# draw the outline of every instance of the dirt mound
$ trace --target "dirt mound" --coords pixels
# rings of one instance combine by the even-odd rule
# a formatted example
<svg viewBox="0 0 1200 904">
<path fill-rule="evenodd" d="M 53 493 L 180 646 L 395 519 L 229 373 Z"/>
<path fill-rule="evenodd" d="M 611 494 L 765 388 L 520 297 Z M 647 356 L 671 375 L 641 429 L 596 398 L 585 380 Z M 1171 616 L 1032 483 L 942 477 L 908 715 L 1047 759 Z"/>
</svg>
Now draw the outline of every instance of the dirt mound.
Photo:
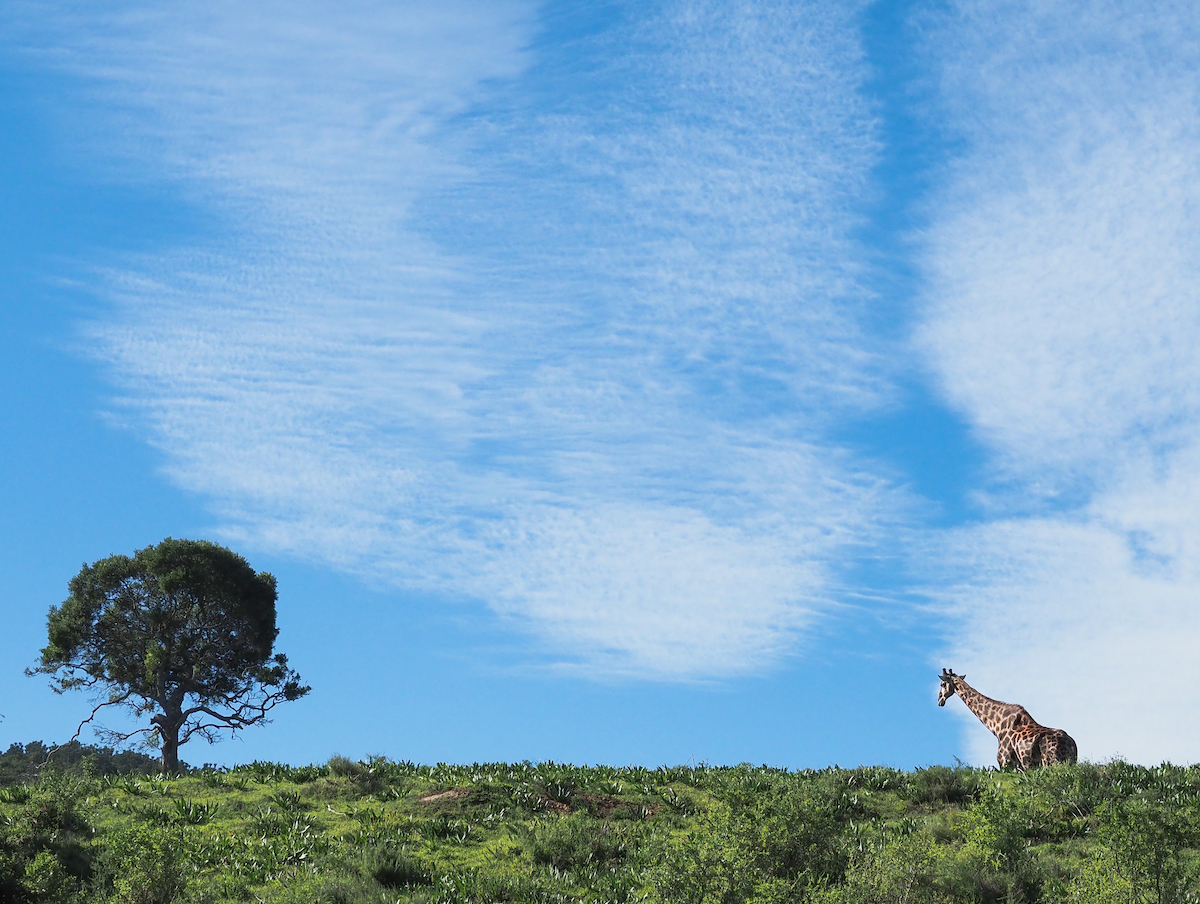
<svg viewBox="0 0 1200 904">
<path fill-rule="evenodd" d="M 425 804 L 441 801 L 448 801 L 459 800 L 468 797 L 471 793 L 471 789 L 467 788 L 452 788 L 439 791 L 431 792 L 418 798 L 418 802 Z"/>
</svg>

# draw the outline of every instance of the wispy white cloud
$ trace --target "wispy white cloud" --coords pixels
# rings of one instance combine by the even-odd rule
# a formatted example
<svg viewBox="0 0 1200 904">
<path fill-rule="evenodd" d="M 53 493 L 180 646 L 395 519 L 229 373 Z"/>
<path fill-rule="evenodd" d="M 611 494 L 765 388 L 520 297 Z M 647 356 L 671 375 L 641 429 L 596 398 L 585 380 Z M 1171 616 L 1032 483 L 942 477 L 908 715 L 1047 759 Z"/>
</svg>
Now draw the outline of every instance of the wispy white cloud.
<svg viewBox="0 0 1200 904">
<path fill-rule="evenodd" d="M 541 637 L 554 655 L 589 670 L 680 679 L 759 670 L 783 654 L 830 596 L 835 562 L 891 516 L 887 488 L 821 439 L 832 412 L 863 409 L 886 393 L 881 368 L 855 325 L 865 296 L 854 264 L 857 198 L 877 155 L 852 4 L 685 2 L 617 10 L 617 22 L 564 48 L 545 45 L 528 4 L 435 4 L 279 4 L 252 10 L 231 4 L 128 5 L 121 13 L 45 6 L 26 40 L 85 82 L 105 119 L 122 114 L 107 150 L 156 178 L 167 178 L 224 219 L 230 238 L 110 265 L 103 283 L 117 307 L 94 331 L 134 414 L 180 484 L 210 500 L 228 537 L 404 584 L 480 599 Z"/>
<path fill-rule="evenodd" d="M 956 532 L 949 540 L 963 568 L 948 601 L 964 628 L 953 655 L 987 693 L 1026 704 L 1036 717 L 1076 733 L 1084 756 L 1195 760 L 1200 751 L 1196 708 L 1183 689 L 1195 685 L 1197 667 L 1187 649 L 1200 634 L 1200 587 L 1194 565 L 1200 535 L 1193 465 L 1200 442 L 1200 270 L 1194 250 L 1200 241 L 1200 122 L 1194 65 L 1200 17 L 1193 6 L 1171 3 L 995 2 L 969 5 L 939 25 L 932 43 L 945 63 L 942 95 L 967 147 L 937 201 L 926 261 L 930 290 L 919 340 L 948 398 L 994 452 L 1000 489 L 982 497 L 1003 519 Z M 992 761 L 995 747 L 977 750 L 980 760 Z"/>
</svg>

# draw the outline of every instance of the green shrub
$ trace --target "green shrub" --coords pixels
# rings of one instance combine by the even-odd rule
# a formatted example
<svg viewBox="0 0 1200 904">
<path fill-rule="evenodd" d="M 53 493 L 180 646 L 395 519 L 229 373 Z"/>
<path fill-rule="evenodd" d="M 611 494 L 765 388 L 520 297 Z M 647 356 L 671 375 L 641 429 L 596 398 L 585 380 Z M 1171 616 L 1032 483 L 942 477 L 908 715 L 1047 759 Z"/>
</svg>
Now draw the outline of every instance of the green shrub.
<svg viewBox="0 0 1200 904">
<path fill-rule="evenodd" d="M 848 863 L 848 854 L 841 839 L 845 828 L 840 797 L 834 798 L 824 789 L 811 783 L 794 783 L 779 787 L 772 793 L 762 795 L 748 811 L 743 823 L 747 836 L 746 842 L 753 852 L 755 866 L 764 878 L 776 878 L 808 884 L 816 882 L 838 882 L 843 875 Z"/>
<path fill-rule="evenodd" d="M 254 835 L 263 838 L 270 838 L 287 832 L 288 824 L 283 817 L 269 806 L 260 808 L 258 812 L 249 820 L 249 827 Z"/>
<path fill-rule="evenodd" d="M 182 830 L 175 826 L 139 825 L 120 832 L 113 838 L 109 849 L 115 901 L 121 904 L 170 904 L 180 898 L 188 887 L 191 870 L 189 851 Z"/>
<path fill-rule="evenodd" d="M 754 854 L 745 842 L 750 829 L 745 820 L 734 815 L 730 807 L 718 804 L 706 810 L 689 830 L 667 839 L 650 877 L 653 891 L 653 900 L 671 904 L 738 904 L 747 900 L 753 892 L 755 883 Z"/>
<path fill-rule="evenodd" d="M 527 850 L 531 860 L 536 864 L 550 867 L 560 872 L 579 870 L 589 866 L 608 867 L 625 858 L 629 851 L 629 832 L 616 828 L 610 823 L 573 814 L 541 823 L 528 836 Z"/>
<path fill-rule="evenodd" d="M 0 891 L 6 890 L 12 900 L 59 900 L 68 885 L 72 887 L 88 880 L 93 873 L 89 843 L 91 828 L 78 807 L 85 786 L 79 781 L 62 776 L 46 776 L 36 785 L 28 786 L 23 793 L 12 795 L 12 799 L 22 801 L 0 823 Z"/>
<path fill-rule="evenodd" d="M 173 803 L 173 817 L 178 821 L 185 824 L 196 825 L 207 823 L 215 816 L 219 809 L 219 805 L 215 803 L 206 803 L 178 797 Z"/>
<path fill-rule="evenodd" d="M 928 805 L 949 804 L 960 805 L 968 803 L 977 797 L 982 789 L 985 772 L 960 765 L 953 767 L 937 765 L 916 770 L 904 789 L 905 796 L 913 802 Z"/>
<path fill-rule="evenodd" d="M 457 819 L 445 814 L 441 814 L 436 817 L 417 823 L 417 833 L 430 842 L 438 842 L 465 843 L 470 837 L 474 827 L 469 822 Z"/>
<path fill-rule="evenodd" d="M 34 786 L 9 821 L 7 834 L 10 842 L 29 853 L 31 857 L 40 848 L 78 837 L 87 832 L 89 827 L 79 808 L 79 800 L 84 790 L 77 782 L 57 777 L 46 779 Z"/>
<path fill-rule="evenodd" d="M 1044 878 L 1039 863 L 1031 854 L 1032 825 L 1037 815 L 1036 802 L 1011 790 L 990 789 L 958 819 L 962 834 L 962 845 L 947 852 L 944 863 L 948 885 L 957 900 L 979 902 L 1034 901 L 1040 898 Z"/>
<path fill-rule="evenodd" d="M 815 904 L 935 904 L 946 900 L 940 873 L 940 859 L 938 846 L 929 834 L 916 832 L 890 838 L 881 845 L 867 847 L 852 859 L 844 885 L 828 885 L 823 883 L 814 888 L 808 899 Z"/>
<path fill-rule="evenodd" d="M 1119 866 L 1112 852 L 1100 847 L 1078 870 L 1066 890 L 1066 901 L 1072 904 L 1125 904 L 1140 900 L 1128 876 Z"/>
<path fill-rule="evenodd" d="M 65 904 L 76 899 L 78 892 L 78 879 L 67 871 L 62 863 L 54 854 L 47 850 L 42 850 L 30 861 L 25 865 L 22 886 L 32 901 L 48 904 Z"/>
<path fill-rule="evenodd" d="M 1135 799 L 1102 805 L 1097 812 L 1099 823 L 1097 856 L 1093 858 L 1092 867 L 1117 876 L 1134 890 L 1137 898 L 1162 904 L 1184 900 L 1185 892 L 1195 889 L 1200 872 L 1194 859 L 1186 856 L 1186 851 L 1200 843 L 1200 832 L 1190 808 L 1168 807 L 1158 803 Z"/>
<path fill-rule="evenodd" d="M 338 777 L 355 778 L 361 776 L 367 771 L 365 766 L 361 763 L 353 761 L 346 757 L 338 755 L 331 757 L 327 764 L 327 768 L 330 774 Z"/>
<path fill-rule="evenodd" d="M 280 811 L 286 814 L 300 814 L 309 809 L 302 799 L 299 793 L 291 790 L 284 789 L 271 794 L 270 798 Z"/>
<path fill-rule="evenodd" d="M 434 881 L 434 873 L 407 850 L 393 848 L 375 849 L 368 856 L 368 870 L 375 881 L 386 888 L 393 889 L 410 888 L 431 885 Z"/>
<path fill-rule="evenodd" d="M 0 802 L 18 804 L 23 803 L 29 800 L 33 793 L 33 786 L 22 784 L 0 789 Z"/>
</svg>

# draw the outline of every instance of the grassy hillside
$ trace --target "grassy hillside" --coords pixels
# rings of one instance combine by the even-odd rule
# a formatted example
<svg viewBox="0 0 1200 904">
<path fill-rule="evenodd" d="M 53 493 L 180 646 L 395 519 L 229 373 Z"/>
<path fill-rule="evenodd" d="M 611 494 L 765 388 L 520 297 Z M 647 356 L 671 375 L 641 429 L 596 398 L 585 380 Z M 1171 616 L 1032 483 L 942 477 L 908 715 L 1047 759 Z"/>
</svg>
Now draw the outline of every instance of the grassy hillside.
<svg viewBox="0 0 1200 904">
<path fill-rule="evenodd" d="M 338 758 L 323 766 L 291 767 L 259 762 L 227 770 L 198 770 L 181 777 L 100 775 L 84 756 L 79 766 L 0 789 L 0 901 L 111 901 L 418 902 L 758 902 L 1195 901 L 1200 837 L 1200 767 L 1146 769 L 1121 763 L 1056 767 L 1027 775 L 942 766 L 906 773 L 879 767 L 790 772 L 759 766 L 638 769 L 547 764 L 424 766 L 379 760 L 359 764 Z"/>
</svg>

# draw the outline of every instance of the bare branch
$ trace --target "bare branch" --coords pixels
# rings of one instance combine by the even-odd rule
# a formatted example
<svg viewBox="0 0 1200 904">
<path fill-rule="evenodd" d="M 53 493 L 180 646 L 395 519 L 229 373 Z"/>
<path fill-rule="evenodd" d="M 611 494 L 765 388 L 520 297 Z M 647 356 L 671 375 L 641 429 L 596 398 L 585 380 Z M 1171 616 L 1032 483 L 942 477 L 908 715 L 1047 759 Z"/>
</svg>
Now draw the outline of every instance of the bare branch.
<svg viewBox="0 0 1200 904">
<path fill-rule="evenodd" d="M 128 732 L 121 732 L 98 725 L 94 732 L 104 741 L 110 743 L 123 743 L 138 735 L 147 735 L 148 737 L 137 745 L 141 749 L 151 748 L 149 737 L 157 732 L 157 727 L 150 727 L 138 729 Z"/>
<path fill-rule="evenodd" d="M 57 745 L 48 751 L 45 760 L 39 766 L 43 767 L 49 764 L 50 759 L 57 750 L 69 745 L 78 739 L 84 727 L 93 721 L 101 709 L 107 706 L 116 705 L 126 702 L 131 695 L 128 691 L 118 697 L 110 699 L 95 706 L 88 717 L 79 723 L 72 737 L 64 744 Z"/>
</svg>

